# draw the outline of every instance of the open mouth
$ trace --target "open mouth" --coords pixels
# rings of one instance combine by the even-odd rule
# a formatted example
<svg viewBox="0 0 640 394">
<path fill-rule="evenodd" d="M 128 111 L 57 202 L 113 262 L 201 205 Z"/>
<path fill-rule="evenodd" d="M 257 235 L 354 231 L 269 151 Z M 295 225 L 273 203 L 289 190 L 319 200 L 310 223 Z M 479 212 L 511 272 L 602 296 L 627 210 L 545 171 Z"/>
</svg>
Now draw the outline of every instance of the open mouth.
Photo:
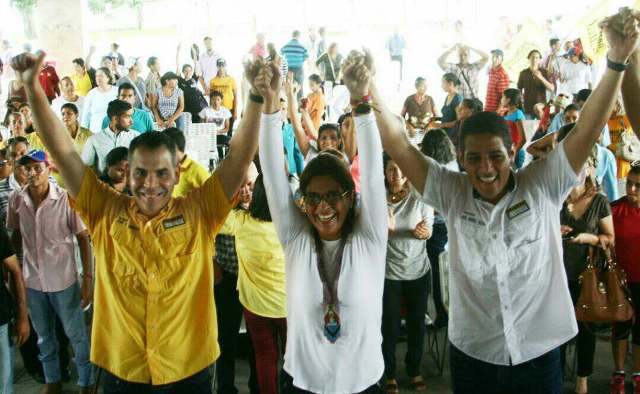
<svg viewBox="0 0 640 394">
<path fill-rule="evenodd" d="M 326 215 L 320 214 L 316 215 L 316 216 L 320 222 L 325 223 L 331 222 L 336 220 L 337 218 L 337 214 L 333 213 Z"/>
<path fill-rule="evenodd" d="M 492 176 L 478 176 L 478 178 L 481 182 L 486 184 L 490 184 L 494 182 L 498 179 L 498 175 L 496 174 Z"/>
</svg>

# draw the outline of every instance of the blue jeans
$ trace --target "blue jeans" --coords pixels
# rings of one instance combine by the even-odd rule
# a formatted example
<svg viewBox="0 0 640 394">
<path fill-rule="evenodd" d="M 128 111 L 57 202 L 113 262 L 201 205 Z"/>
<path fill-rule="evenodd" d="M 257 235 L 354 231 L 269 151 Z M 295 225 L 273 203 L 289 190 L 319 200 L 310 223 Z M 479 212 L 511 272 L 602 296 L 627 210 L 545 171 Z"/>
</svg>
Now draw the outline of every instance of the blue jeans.
<svg viewBox="0 0 640 394">
<path fill-rule="evenodd" d="M 557 348 L 539 357 L 519 365 L 509 366 L 495 365 L 472 358 L 450 344 L 450 365 L 453 394 L 505 394 L 509 393 L 530 394 L 561 394 L 563 390 L 563 381 L 560 357 L 560 349 Z"/>
<path fill-rule="evenodd" d="M 185 132 L 185 117 L 183 112 L 176 120 L 175 123 L 176 123 L 176 127 L 182 131 L 183 132 Z"/>
<path fill-rule="evenodd" d="M 7 394 L 13 394 L 13 356 L 12 358 L 13 350 L 11 346 L 9 338 L 10 334 L 9 325 L 8 323 L 0 326 L 0 393 Z"/>
<path fill-rule="evenodd" d="M 183 380 L 168 384 L 154 386 L 150 384 L 133 383 L 121 379 L 105 370 L 103 370 L 103 393 L 106 394 L 196 394 L 212 394 L 211 374 L 207 368 Z"/>
<path fill-rule="evenodd" d="M 59 345 L 56 337 L 55 324 L 55 315 L 59 316 L 65 332 L 69 339 L 75 354 L 74 361 L 78 371 L 78 385 L 82 387 L 91 386 L 94 382 L 94 372 L 89 360 L 89 342 L 82 309 L 80 290 L 77 282 L 67 289 L 57 292 L 43 292 L 27 288 L 27 299 L 29 312 L 33 325 L 38 337 L 38 345 L 40 352 L 39 358 L 43 367 L 46 383 L 53 383 L 61 381 L 61 375 L 59 361 Z"/>
</svg>

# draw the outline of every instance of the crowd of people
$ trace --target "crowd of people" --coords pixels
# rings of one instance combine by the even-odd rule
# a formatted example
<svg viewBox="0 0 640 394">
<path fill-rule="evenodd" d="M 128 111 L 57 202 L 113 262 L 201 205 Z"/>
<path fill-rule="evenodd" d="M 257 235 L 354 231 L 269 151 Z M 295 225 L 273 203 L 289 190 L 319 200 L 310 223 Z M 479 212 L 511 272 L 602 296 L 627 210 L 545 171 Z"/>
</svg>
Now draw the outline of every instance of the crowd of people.
<svg viewBox="0 0 640 394">
<path fill-rule="evenodd" d="M 605 18 L 600 24 L 609 44 L 604 73 L 597 79 L 579 41 L 550 40 L 547 56 L 537 49 L 528 54 L 529 65 L 513 82 L 503 67 L 504 52 L 497 48 L 488 53 L 459 43 L 436 59 L 443 71 L 440 86 L 447 96 L 441 106 L 428 94 L 429 81 L 419 76 L 399 112 L 392 110 L 378 86 L 373 58 L 367 50 L 342 56 L 337 43 L 327 43 L 324 28 L 313 48 L 304 47 L 297 30 L 279 51 L 260 34 L 249 51 L 242 80 L 231 76 L 211 37 L 190 48 L 190 62 L 181 66 L 178 46 L 175 70 L 164 72 L 157 57 L 147 58 L 148 75 L 143 79 L 141 58 L 122 56 L 116 43 L 93 69 L 93 46 L 86 58 L 74 58 L 72 75 L 60 77 L 43 52 L 18 54 L 2 67 L 16 77 L 9 83 L 0 149 L 0 250 L 3 284 L 0 288 L 0 392 L 13 393 L 13 348 L 19 348 L 26 372 L 43 385 L 42 394 L 61 393 L 63 382 L 70 380 L 70 345 L 81 393 L 90 393 L 100 384 L 105 393 L 212 393 L 211 366 L 215 363 L 217 393 L 237 393 L 235 367 L 243 318 L 250 338 L 251 393 L 400 393 L 395 347 L 404 330 L 407 338 L 405 369 L 412 391 L 429 391 L 421 370 L 426 326 L 447 327 L 452 392 L 457 393 L 562 393 L 567 343 L 575 342 L 577 357 L 576 393 L 586 393 L 593 369 L 596 339 L 591 325 L 576 320 L 575 308 L 592 248 L 613 251 L 627 276 L 632 303 L 640 306 L 640 98 L 640 11 Z M 640 392 L 640 319 L 613 324 L 611 393 L 624 393 L 627 380 Z M 213 124 L 222 159 L 211 173 L 188 154 L 189 122 Z M 405 39 L 396 31 L 387 43 L 391 60 L 402 64 Z M 327 96 L 339 86 L 349 93 L 346 104 L 335 111 Z M 634 346 L 633 366 L 627 379 L 624 362 L 630 333 Z M 478 96 L 480 72 L 489 75 L 484 103 Z M 440 281 L 443 269 L 449 270 L 447 286 Z"/>
</svg>

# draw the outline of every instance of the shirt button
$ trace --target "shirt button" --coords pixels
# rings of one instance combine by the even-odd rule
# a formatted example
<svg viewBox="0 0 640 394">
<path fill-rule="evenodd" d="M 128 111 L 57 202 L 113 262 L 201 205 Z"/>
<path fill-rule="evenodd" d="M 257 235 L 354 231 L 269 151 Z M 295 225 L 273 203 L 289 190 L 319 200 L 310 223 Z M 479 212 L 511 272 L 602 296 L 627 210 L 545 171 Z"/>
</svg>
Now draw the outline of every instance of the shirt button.
<svg viewBox="0 0 640 394">
<path fill-rule="evenodd" d="M 149 276 L 150 279 L 155 279 L 155 274 L 154 273 L 150 273 Z"/>
</svg>

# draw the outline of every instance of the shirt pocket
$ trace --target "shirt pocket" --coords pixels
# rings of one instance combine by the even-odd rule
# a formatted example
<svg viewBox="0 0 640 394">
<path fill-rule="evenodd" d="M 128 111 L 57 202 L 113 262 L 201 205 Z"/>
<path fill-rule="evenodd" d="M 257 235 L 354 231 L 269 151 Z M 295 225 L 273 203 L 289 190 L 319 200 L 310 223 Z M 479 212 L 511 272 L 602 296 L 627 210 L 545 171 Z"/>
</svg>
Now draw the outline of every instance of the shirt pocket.
<svg viewBox="0 0 640 394">
<path fill-rule="evenodd" d="M 464 273 L 471 281 L 482 283 L 490 268 L 486 256 L 489 255 L 490 238 L 487 231 L 484 227 L 472 224 L 466 222 L 458 221 L 455 225 L 457 231 L 461 236 L 457 237 L 458 247 L 459 251 L 458 260 L 451 268 L 458 266 L 458 271 Z"/>
<path fill-rule="evenodd" d="M 516 218 L 509 224 L 506 232 L 508 237 L 510 263 L 512 267 L 511 271 L 514 276 L 521 277 L 527 277 L 528 280 L 536 280 L 539 275 L 541 267 L 543 263 L 542 259 L 548 259 L 548 254 L 543 251 L 544 245 L 544 240 L 542 232 L 542 221 L 539 215 L 532 213 L 525 216 Z"/>
<path fill-rule="evenodd" d="M 141 246 L 132 232 L 133 230 L 122 224 L 113 224 L 109 230 L 109 233 L 113 242 L 113 248 L 114 252 L 113 259 L 109 262 L 107 267 L 110 272 L 115 276 L 117 281 L 121 283 L 133 284 L 133 280 L 136 270 L 134 263 L 136 261 L 141 261 L 142 258 L 137 251 L 141 251 Z"/>
</svg>

